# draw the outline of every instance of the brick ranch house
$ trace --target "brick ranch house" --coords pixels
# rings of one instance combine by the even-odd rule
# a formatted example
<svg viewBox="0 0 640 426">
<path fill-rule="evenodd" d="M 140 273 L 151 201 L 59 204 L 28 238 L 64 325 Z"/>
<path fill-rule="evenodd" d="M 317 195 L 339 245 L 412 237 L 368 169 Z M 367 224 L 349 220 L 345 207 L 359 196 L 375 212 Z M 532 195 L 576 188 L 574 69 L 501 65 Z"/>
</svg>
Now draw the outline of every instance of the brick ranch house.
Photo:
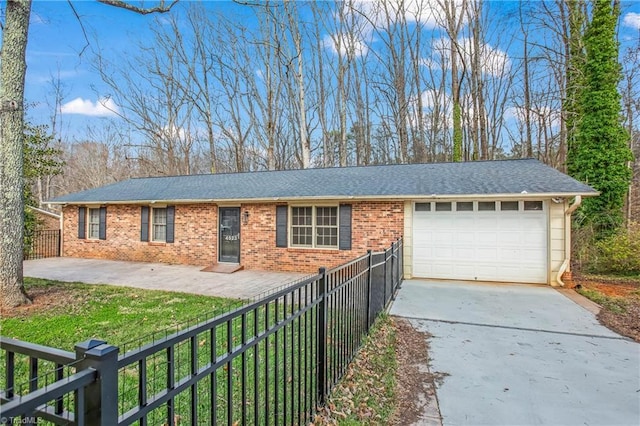
<svg viewBox="0 0 640 426">
<path fill-rule="evenodd" d="M 365 253 L 367 249 L 380 250 L 403 236 L 405 277 L 557 284 L 569 266 L 570 248 L 570 216 L 583 197 L 598 195 L 595 190 L 536 160 L 528 159 L 480 162 L 395 165 L 144 178 L 138 178 L 56 198 L 51 202 L 62 206 L 63 256 L 185 264 L 205 266 L 226 262 L 238 264 L 247 269 L 313 272 L 320 266 L 332 267 Z"/>
</svg>

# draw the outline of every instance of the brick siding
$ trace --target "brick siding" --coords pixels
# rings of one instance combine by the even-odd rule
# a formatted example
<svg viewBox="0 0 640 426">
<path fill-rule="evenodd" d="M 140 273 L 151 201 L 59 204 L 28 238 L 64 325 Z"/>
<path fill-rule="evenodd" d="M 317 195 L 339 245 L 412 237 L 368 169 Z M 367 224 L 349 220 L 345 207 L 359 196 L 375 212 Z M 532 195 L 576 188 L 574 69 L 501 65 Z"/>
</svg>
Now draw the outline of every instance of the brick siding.
<svg viewBox="0 0 640 426">
<path fill-rule="evenodd" d="M 37 218 L 37 222 L 36 229 L 39 230 L 55 230 L 60 229 L 60 219 L 40 212 L 35 212 Z"/>
<path fill-rule="evenodd" d="M 78 206 L 64 207 L 63 256 L 74 257 L 210 266 L 217 261 L 217 206 L 213 204 L 195 204 L 191 205 L 175 205 L 175 243 L 140 242 L 140 206 L 120 205 L 107 205 L 106 240 L 77 239 Z M 352 202 L 352 250 L 344 250 L 289 248 L 277 248 L 275 244 L 275 226 L 276 204 L 242 204 L 241 209 L 242 215 L 246 210 L 249 214 L 247 224 L 241 222 L 241 264 L 247 269 L 315 273 L 320 266 L 333 267 L 363 254 L 369 249 L 382 250 L 402 235 L 404 224 L 403 201 L 386 202 Z"/>
<path fill-rule="evenodd" d="M 175 205 L 175 243 L 146 242 L 140 241 L 141 207 L 128 205 L 107 205 L 106 240 L 78 239 L 77 232 L 78 210 L 77 206 L 68 206 L 63 210 L 64 225 L 63 256 L 104 259 L 167 263 L 174 264 L 207 265 L 213 264 L 217 255 L 216 241 L 217 231 L 217 208 L 212 205 L 196 204 L 198 205 Z"/>
<path fill-rule="evenodd" d="M 369 248 L 375 251 L 384 249 L 401 236 L 404 225 L 403 202 L 353 202 L 352 207 L 352 250 L 344 250 L 291 248 L 277 248 L 275 242 L 275 224 L 276 204 L 252 204 L 241 207 L 249 212 L 249 222 L 241 227 L 241 264 L 248 269 L 312 272 L 317 272 L 318 267 L 323 266 L 331 268 L 366 253 Z"/>
</svg>

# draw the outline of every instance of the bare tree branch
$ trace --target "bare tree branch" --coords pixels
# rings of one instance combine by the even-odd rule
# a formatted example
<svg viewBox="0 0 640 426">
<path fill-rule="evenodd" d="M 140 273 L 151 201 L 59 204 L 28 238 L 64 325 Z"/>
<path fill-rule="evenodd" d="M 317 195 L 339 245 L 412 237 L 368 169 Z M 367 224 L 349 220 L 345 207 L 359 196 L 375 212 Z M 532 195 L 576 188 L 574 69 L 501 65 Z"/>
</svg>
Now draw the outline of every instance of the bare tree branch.
<svg viewBox="0 0 640 426">
<path fill-rule="evenodd" d="M 125 1 L 119 0 L 96 0 L 100 3 L 120 8 L 134 12 L 140 14 L 145 15 L 153 13 L 165 13 L 170 11 L 171 9 L 179 0 L 172 0 L 168 6 L 164 5 L 167 3 L 163 0 L 160 0 L 159 5 L 151 8 L 144 8 L 133 5 Z"/>
</svg>

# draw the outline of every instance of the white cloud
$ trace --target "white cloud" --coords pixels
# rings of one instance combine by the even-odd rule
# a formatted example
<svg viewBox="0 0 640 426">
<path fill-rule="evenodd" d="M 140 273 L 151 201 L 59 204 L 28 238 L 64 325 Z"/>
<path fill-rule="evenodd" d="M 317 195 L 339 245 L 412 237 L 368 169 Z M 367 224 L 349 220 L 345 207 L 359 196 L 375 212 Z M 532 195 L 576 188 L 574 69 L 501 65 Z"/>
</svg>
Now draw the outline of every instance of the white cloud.
<svg viewBox="0 0 640 426">
<path fill-rule="evenodd" d="M 422 110 L 423 124 L 425 128 L 429 129 L 435 127 L 443 128 L 447 129 L 451 127 L 451 118 L 452 104 L 450 96 L 443 92 L 430 89 L 421 92 L 420 98 Z M 418 126 L 418 99 L 415 97 L 409 100 L 409 107 L 408 124 L 414 128 Z"/>
<path fill-rule="evenodd" d="M 323 40 L 323 46 L 335 54 L 339 53 L 343 56 L 351 58 L 359 57 L 365 55 L 368 51 L 368 47 L 364 41 L 352 34 L 344 33 L 337 33 L 339 34 L 325 36 Z"/>
<path fill-rule="evenodd" d="M 629 12 L 624 16 L 623 23 L 624 25 L 635 29 L 640 30 L 640 13 Z"/>
<path fill-rule="evenodd" d="M 62 114 L 77 114 L 91 116 L 111 116 L 116 115 L 118 111 L 118 107 L 112 99 L 108 98 L 100 98 L 96 103 L 79 97 L 62 105 L 61 110 Z"/>
<path fill-rule="evenodd" d="M 502 50 L 485 43 L 479 43 L 480 52 L 479 59 L 481 71 L 484 74 L 498 77 L 508 73 L 511 67 L 511 61 L 507 53 Z M 432 49 L 435 53 L 435 57 L 421 60 L 424 66 L 433 67 L 437 65 L 438 70 L 443 62 L 448 70 L 450 66 L 450 43 L 448 39 L 442 38 L 432 41 Z M 458 38 L 459 57 L 464 61 L 468 68 L 472 62 L 472 58 L 475 47 L 471 38 Z"/>
<path fill-rule="evenodd" d="M 549 126 L 552 128 L 559 128 L 561 124 L 561 111 L 545 106 L 533 106 L 530 111 L 530 118 L 534 127 L 542 123 L 545 126 Z M 524 107 L 520 106 L 513 106 L 506 109 L 503 118 L 506 120 L 516 120 L 524 124 L 526 117 L 526 111 Z"/>
<path fill-rule="evenodd" d="M 401 16 L 408 22 L 420 23 L 427 28 L 435 28 L 442 25 L 445 19 L 445 12 L 440 1 L 436 0 L 357 0 L 345 3 L 345 7 L 349 9 L 353 14 L 366 16 L 367 20 L 378 28 L 386 28 L 390 25 L 397 23 L 397 19 Z M 454 0 L 454 4 L 457 10 L 456 15 L 462 13 L 462 6 L 465 0 Z M 467 18 L 466 16 L 462 19 L 466 22 Z"/>
</svg>

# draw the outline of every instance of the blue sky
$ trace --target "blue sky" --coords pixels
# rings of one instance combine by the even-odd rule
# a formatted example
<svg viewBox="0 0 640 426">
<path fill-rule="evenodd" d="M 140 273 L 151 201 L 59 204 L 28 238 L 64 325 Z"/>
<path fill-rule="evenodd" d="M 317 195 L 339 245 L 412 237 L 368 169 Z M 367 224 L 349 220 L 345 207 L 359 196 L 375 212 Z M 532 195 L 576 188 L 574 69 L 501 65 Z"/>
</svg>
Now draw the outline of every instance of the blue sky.
<svg viewBox="0 0 640 426">
<path fill-rule="evenodd" d="M 51 81 L 59 76 L 63 97 L 62 134 L 69 139 L 82 139 L 83 129 L 88 125 L 99 126 L 105 119 L 110 117 L 109 111 L 100 104 L 109 91 L 97 74 L 92 70 L 93 50 L 100 50 L 106 57 L 115 59 L 126 56 L 138 40 L 143 40 L 150 35 L 149 26 L 164 19 L 161 15 L 143 16 L 88 0 L 73 0 L 72 4 L 80 19 L 76 17 L 68 1 L 52 1 L 34 0 L 33 5 L 27 58 L 28 68 L 26 90 L 26 100 L 34 105 L 29 108 L 30 119 L 37 123 L 48 123 L 54 97 Z M 622 43 L 636 43 L 640 32 L 640 1 L 625 2 L 620 33 Z M 207 7 L 231 14 L 240 21 L 252 19 L 248 8 L 225 1 L 207 1 Z M 492 3 L 493 10 L 509 9 L 514 3 Z M 183 0 L 176 7 L 177 12 L 188 4 Z M 510 56 L 519 52 L 509 51 Z M 153 0 L 146 3 L 153 4 Z"/>
</svg>

